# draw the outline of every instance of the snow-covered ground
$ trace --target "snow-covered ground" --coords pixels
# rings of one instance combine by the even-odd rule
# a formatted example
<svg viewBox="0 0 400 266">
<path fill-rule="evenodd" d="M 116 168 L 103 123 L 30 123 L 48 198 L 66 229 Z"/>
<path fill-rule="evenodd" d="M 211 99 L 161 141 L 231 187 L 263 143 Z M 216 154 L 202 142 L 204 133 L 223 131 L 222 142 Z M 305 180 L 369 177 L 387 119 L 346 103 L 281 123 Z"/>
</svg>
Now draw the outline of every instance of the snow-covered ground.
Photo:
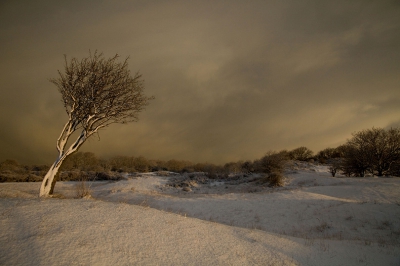
<svg viewBox="0 0 400 266">
<path fill-rule="evenodd" d="M 92 198 L 74 199 L 76 182 L 57 182 L 56 193 L 63 196 L 50 199 L 37 199 L 40 183 L 0 183 L 0 265 L 400 265 L 400 178 L 355 178 L 331 177 L 325 166 L 312 166 L 298 163 L 293 165 L 287 174 L 286 186 L 282 188 L 269 188 L 253 182 L 234 182 L 216 181 L 204 184 L 191 180 L 191 191 L 183 191 L 181 187 L 168 186 L 172 177 L 160 176 L 153 173 L 140 175 L 116 182 L 91 182 Z"/>
</svg>

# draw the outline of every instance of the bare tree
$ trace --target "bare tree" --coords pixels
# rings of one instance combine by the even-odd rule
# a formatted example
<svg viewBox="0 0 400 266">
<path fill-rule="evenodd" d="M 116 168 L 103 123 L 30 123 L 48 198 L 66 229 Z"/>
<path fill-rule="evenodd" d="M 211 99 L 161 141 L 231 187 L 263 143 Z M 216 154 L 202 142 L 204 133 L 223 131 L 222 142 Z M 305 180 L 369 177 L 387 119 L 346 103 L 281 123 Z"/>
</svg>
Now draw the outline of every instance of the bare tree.
<svg viewBox="0 0 400 266">
<path fill-rule="evenodd" d="M 395 165 L 399 163 L 400 159 L 400 128 L 392 128 L 388 130 L 385 130 L 381 128 L 371 128 L 373 129 L 364 130 L 353 134 L 353 138 L 347 141 L 346 146 L 342 168 L 347 175 L 353 175 L 364 176 L 366 172 L 368 172 L 374 175 L 381 176 L 391 174 Z"/>
<path fill-rule="evenodd" d="M 65 73 L 58 72 L 60 77 L 49 80 L 57 86 L 61 95 L 68 118 L 57 141 L 56 146 L 58 153 L 57 158 L 45 176 L 41 185 L 39 194 L 42 198 L 51 195 L 53 192 L 56 180 L 55 176 L 66 157 L 77 151 L 88 138 L 97 133 L 101 129 L 115 123 L 126 123 L 138 120 L 138 115 L 145 107 L 153 97 L 147 97 L 143 94 L 144 86 L 143 81 L 140 74 L 136 73 L 133 78 L 128 68 L 128 57 L 122 62 L 118 62 L 118 54 L 106 60 L 102 54 L 96 51 L 94 54 L 90 53 L 89 57 L 83 59 L 79 62 L 76 58 L 72 58 L 69 63 L 65 55 Z M 77 131 L 81 133 L 67 150 L 66 145 L 72 134 Z"/>
<path fill-rule="evenodd" d="M 363 177 L 369 172 L 371 172 L 372 167 L 370 158 L 368 150 L 365 143 L 359 139 L 351 139 L 345 144 L 340 147 L 343 151 L 343 159 L 340 167 L 344 175 L 349 176 L 354 176 Z"/>
</svg>

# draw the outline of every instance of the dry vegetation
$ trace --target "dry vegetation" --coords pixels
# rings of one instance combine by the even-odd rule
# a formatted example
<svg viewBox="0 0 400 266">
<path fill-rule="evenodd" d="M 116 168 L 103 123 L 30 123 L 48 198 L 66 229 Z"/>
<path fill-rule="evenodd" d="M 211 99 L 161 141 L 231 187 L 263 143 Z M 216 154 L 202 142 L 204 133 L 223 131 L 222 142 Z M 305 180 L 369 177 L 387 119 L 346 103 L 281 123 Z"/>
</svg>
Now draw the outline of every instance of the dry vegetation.
<svg viewBox="0 0 400 266">
<path fill-rule="evenodd" d="M 266 184 L 272 187 L 284 186 L 284 171 L 287 161 L 306 161 L 312 163 L 329 165 L 329 171 L 334 178 L 337 173 L 346 176 L 364 176 L 368 175 L 385 176 L 400 176 L 400 128 L 386 130 L 373 127 L 373 129 L 361 131 L 353 134 L 353 138 L 347 141 L 347 143 L 336 148 L 327 148 L 314 155 L 312 151 L 304 146 L 289 151 L 285 150 L 278 152 L 269 151 L 262 158 L 252 161 L 246 161 L 230 162 L 223 165 L 217 165 L 210 163 L 194 163 L 182 160 L 171 160 L 167 161 L 157 160 L 150 160 L 144 157 L 117 156 L 107 159 L 98 158 L 93 152 L 77 152 L 68 157 L 63 164 L 57 177 L 58 181 L 82 181 L 119 180 L 124 178 L 123 173 L 148 172 L 157 172 L 161 175 L 171 175 L 171 173 L 193 173 L 188 181 L 183 181 L 183 187 L 190 187 L 190 182 L 202 182 L 195 173 L 205 173 L 200 179 L 221 179 L 248 178 L 254 174 L 261 174 L 257 182 L 262 185 Z M 42 165 L 21 165 L 17 161 L 8 159 L 0 163 L 0 182 L 37 182 L 42 181 L 50 166 Z"/>
</svg>

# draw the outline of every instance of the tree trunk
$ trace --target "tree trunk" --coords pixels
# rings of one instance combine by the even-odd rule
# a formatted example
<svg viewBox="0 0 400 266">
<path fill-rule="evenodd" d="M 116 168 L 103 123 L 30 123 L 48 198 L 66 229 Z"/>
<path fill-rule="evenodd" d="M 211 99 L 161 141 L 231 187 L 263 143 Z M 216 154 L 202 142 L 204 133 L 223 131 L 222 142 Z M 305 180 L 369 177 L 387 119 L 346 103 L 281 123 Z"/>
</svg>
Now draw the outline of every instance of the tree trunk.
<svg viewBox="0 0 400 266">
<path fill-rule="evenodd" d="M 48 197 L 53 194 L 56 181 L 56 176 L 60 167 L 65 159 L 70 155 L 77 151 L 80 147 L 91 134 L 87 135 L 87 133 L 83 130 L 77 140 L 72 144 L 68 150 L 64 152 L 64 148 L 66 143 L 67 143 L 68 139 L 72 132 L 68 131 L 68 134 L 62 138 L 60 137 L 57 142 L 57 149 L 59 152 L 59 156 L 53 164 L 43 179 L 39 193 L 39 197 Z M 69 123 L 65 126 L 61 136 L 63 136 L 66 127 Z"/>
<path fill-rule="evenodd" d="M 57 174 L 64 160 L 71 154 L 77 150 L 77 148 L 73 148 L 72 152 L 70 151 L 64 155 L 59 157 L 53 164 L 45 176 L 42 182 L 39 193 L 39 197 L 48 197 L 52 195 L 53 194 L 55 185 L 57 180 L 56 181 Z M 79 146 L 82 144 L 81 142 Z"/>
<path fill-rule="evenodd" d="M 56 160 L 47 173 L 44 178 L 41 185 L 39 195 L 41 197 L 48 197 L 53 194 L 56 181 L 56 179 L 55 178 L 62 163 L 62 161 Z"/>
</svg>

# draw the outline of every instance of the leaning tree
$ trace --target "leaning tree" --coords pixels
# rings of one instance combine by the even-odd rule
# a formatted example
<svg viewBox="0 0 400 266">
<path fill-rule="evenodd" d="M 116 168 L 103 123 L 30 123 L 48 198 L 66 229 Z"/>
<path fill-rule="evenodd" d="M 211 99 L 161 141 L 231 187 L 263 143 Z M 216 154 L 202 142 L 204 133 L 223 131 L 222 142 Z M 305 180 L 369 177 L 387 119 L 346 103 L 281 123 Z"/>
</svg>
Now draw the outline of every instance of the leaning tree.
<svg viewBox="0 0 400 266">
<path fill-rule="evenodd" d="M 41 198 L 49 196 L 53 193 L 56 181 L 56 175 L 63 161 L 70 155 L 78 150 L 87 139 L 97 133 L 101 129 L 115 123 L 126 123 L 138 120 L 138 115 L 145 107 L 153 97 L 148 97 L 143 94 L 144 86 L 141 75 L 136 73 L 133 77 L 128 69 L 128 58 L 121 62 L 118 62 L 119 55 L 118 54 L 111 58 L 105 59 L 102 53 L 95 52 L 94 54 L 90 53 L 89 57 L 79 60 L 73 58 L 68 62 L 65 55 L 65 73 L 58 72 L 60 77 L 49 80 L 56 85 L 62 96 L 62 101 L 64 105 L 68 118 L 57 141 L 56 146 L 58 153 L 57 158 L 45 176 L 41 185 L 39 194 Z M 69 139 L 74 132 L 78 132 L 77 137 L 67 149 L 66 147 Z"/>
</svg>

